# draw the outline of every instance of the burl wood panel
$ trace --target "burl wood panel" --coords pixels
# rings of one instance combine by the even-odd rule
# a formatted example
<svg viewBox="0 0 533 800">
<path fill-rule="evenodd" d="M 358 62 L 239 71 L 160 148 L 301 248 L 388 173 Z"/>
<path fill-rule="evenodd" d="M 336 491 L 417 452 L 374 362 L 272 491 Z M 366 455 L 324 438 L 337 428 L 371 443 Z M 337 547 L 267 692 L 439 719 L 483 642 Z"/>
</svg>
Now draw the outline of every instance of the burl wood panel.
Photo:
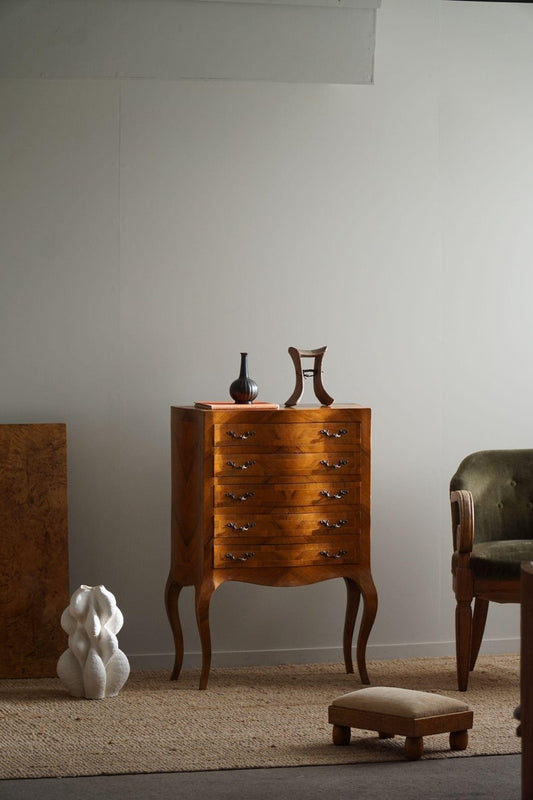
<svg viewBox="0 0 533 800">
<path fill-rule="evenodd" d="M 67 645 L 66 636 L 60 626 L 60 617 L 69 600 L 67 502 L 66 429 L 65 424 L 19 424 L 0 426 L 0 678 L 54 676 L 57 660 Z"/>
</svg>

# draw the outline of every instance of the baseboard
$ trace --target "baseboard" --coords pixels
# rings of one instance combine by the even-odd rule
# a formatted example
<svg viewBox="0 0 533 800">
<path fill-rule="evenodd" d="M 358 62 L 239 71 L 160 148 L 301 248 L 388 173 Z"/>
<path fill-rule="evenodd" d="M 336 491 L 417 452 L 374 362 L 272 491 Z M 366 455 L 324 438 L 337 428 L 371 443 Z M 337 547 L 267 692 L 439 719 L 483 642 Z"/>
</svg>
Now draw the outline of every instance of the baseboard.
<svg viewBox="0 0 533 800">
<path fill-rule="evenodd" d="M 269 666 L 281 664 L 316 663 L 335 663 L 343 661 L 342 649 L 338 647 L 290 649 L 282 650 L 232 651 L 214 651 L 212 657 L 212 666 L 234 667 L 247 666 Z M 412 658 L 431 658 L 455 655 L 455 642 L 443 642 L 383 644 L 368 645 L 367 650 L 367 661 Z M 174 661 L 173 653 L 127 654 L 127 655 L 132 669 L 171 669 Z M 516 653 L 520 652 L 520 639 L 516 638 L 484 640 L 481 653 L 486 654 Z M 189 652 L 184 655 L 183 669 L 195 669 L 201 667 L 201 652 Z"/>
</svg>

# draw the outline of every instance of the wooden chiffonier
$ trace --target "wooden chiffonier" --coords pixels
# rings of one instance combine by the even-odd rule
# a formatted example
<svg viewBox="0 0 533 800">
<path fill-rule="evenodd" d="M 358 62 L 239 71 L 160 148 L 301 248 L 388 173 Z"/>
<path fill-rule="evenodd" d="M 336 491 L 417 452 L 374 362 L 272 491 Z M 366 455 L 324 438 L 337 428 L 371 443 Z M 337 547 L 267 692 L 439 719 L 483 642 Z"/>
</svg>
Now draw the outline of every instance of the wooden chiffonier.
<svg viewBox="0 0 533 800">
<path fill-rule="evenodd" d="M 175 663 L 171 679 L 179 677 L 183 658 L 183 639 L 178 606 L 179 594 L 183 586 L 195 586 L 196 614 L 202 649 L 201 690 L 207 686 L 211 657 L 209 606 L 213 592 L 225 581 L 242 581 L 271 586 L 299 586 L 334 578 L 343 578 L 348 588 L 343 640 L 346 672 L 353 672 L 352 641 L 361 593 L 364 601 L 357 642 L 357 663 L 362 683 L 369 683 L 365 660 L 366 644 L 377 612 L 377 596 L 371 573 L 370 554 L 370 409 L 354 405 L 280 408 L 276 410 L 255 410 L 236 405 L 234 410 L 207 410 L 190 407 L 171 407 L 172 468 L 172 538 L 170 570 L 165 593 L 166 607 L 175 642 Z"/>
</svg>

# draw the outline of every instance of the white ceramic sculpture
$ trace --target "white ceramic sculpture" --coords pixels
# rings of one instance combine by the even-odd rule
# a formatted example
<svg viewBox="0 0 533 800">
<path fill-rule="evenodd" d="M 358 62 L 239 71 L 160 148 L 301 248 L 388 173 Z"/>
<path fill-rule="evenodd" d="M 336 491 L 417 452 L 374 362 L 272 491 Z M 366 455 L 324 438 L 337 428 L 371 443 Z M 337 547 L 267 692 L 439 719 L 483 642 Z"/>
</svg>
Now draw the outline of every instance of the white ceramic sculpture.
<svg viewBox="0 0 533 800">
<path fill-rule="evenodd" d="M 123 624 L 123 615 L 117 606 L 115 596 L 102 585 L 92 587 L 83 585 L 72 594 L 69 606 L 64 611 L 61 618 L 61 626 L 69 635 L 68 648 L 58 660 L 57 674 L 72 696 L 93 699 L 116 696 L 128 678 L 130 667 L 126 655 L 119 649 L 117 635 Z"/>
</svg>

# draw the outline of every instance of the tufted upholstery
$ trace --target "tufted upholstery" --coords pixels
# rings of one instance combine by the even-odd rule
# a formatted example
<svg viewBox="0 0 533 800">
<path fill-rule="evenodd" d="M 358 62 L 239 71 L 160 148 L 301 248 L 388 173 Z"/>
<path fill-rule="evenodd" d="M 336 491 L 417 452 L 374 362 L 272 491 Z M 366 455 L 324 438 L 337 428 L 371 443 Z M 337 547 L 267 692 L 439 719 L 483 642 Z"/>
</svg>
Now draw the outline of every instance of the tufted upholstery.
<svg viewBox="0 0 533 800">
<path fill-rule="evenodd" d="M 452 571 L 456 601 L 456 638 L 458 682 L 461 691 L 467 688 L 469 670 L 473 670 L 482 640 L 489 602 L 520 602 L 520 563 L 533 561 L 533 449 L 477 451 L 464 458 L 450 482 L 454 552 L 452 558 Z M 470 604 L 475 597 L 473 618 Z"/>
<path fill-rule="evenodd" d="M 521 562 L 533 560 L 533 449 L 520 449 L 516 450 L 490 450 L 476 452 L 466 457 L 461 463 L 450 483 L 450 490 L 466 489 L 472 493 L 475 513 L 475 536 L 470 565 L 475 577 L 519 580 Z"/>
<path fill-rule="evenodd" d="M 476 452 L 463 459 L 450 483 L 450 490 L 467 489 L 472 493 L 474 499 L 476 526 L 476 542 L 509 539 L 533 539 L 533 449 L 522 449 L 518 450 L 490 450 Z"/>
</svg>

